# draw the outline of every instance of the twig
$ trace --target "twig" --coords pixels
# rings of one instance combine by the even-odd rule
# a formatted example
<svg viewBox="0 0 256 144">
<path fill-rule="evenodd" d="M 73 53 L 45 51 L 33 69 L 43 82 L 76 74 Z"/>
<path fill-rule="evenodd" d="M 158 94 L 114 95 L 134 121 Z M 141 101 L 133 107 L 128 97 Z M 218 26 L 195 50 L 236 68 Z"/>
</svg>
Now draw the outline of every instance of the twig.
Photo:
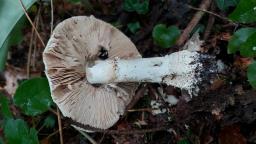
<svg viewBox="0 0 256 144">
<path fill-rule="evenodd" d="M 156 110 L 157 109 L 147 108 L 142 108 L 138 109 L 130 109 L 126 111 L 131 112 L 142 112 L 147 111 L 148 112 L 152 112 L 152 110 Z"/>
<path fill-rule="evenodd" d="M 215 19 L 214 15 L 210 15 L 208 19 L 208 21 L 204 34 L 203 39 L 205 40 L 209 37 L 210 33 L 215 21 Z M 212 12 L 215 8 L 215 4 L 213 2 L 211 6 L 211 10 Z"/>
<path fill-rule="evenodd" d="M 47 31 L 46 28 L 46 27 L 43 21 L 42 15 L 39 15 L 39 17 L 40 27 L 42 31 Z"/>
<path fill-rule="evenodd" d="M 41 126 L 37 131 L 38 133 L 46 126 L 44 124 L 42 125 Z"/>
<path fill-rule="evenodd" d="M 34 50 L 33 48 L 32 61 L 31 65 L 34 71 L 35 69 L 36 71 L 36 65 L 37 59 L 36 61 L 37 57 L 37 49 L 39 49 L 39 47 L 37 45 L 37 38 L 36 36 L 33 42 Z M 40 21 L 39 22 L 40 24 Z"/>
<path fill-rule="evenodd" d="M 101 138 L 98 143 L 99 144 L 101 144 L 105 137 L 105 133 L 104 132 Z"/>
<path fill-rule="evenodd" d="M 57 116 L 58 114 L 56 111 L 51 108 L 48 110 Z"/>
<path fill-rule="evenodd" d="M 235 25 L 238 25 L 226 17 L 222 16 L 211 11 L 205 10 L 207 9 L 197 8 L 190 5 L 188 5 L 189 8 L 195 10 L 210 14 L 211 15 L 215 16 L 221 19 L 229 22 Z"/>
<path fill-rule="evenodd" d="M 60 132 L 58 131 L 60 130 L 57 130 L 55 131 L 51 134 L 49 136 L 48 135 L 46 139 L 48 139 L 54 135 Z"/>
<path fill-rule="evenodd" d="M 31 56 L 32 52 L 33 42 L 35 40 L 34 38 L 34 34 L 35 30 L 36 29 L 32 28 L 31 36 L 29 48 L 27 62 L 27 68 L 26 70 L 27 74 L 27 78 L 31 77 L 30 76 L 30 70 Z M 38 10 L 37 16 L 36 17 L 34 21 L 36 28 L 38 27 L 39 20 L 39 16 L 41 12 L 41 5 Z"/>
<path fill-rule="evenodd" d="M 136 103 L 144 96 L 144 92 L 146 91 L 147 87 L 145 84 L 144 86 L 139 89 L 135 95 L 133 99 L 127 107 L 126 109 L 128 110 L 129 109 L 133 108 Z"/>
<path fill-rule="evenodd" d="M 30 76 L 30 67 L 31 57 L 33 44 L 34 38 L 34 30 L 32 27 L 31 37 L 30 41 L 28 54 L 27 63 L 27 70 L 26 68 L 27 78 L 31 77 Z"/>
<path fill-rule="evenodd" d="M 59 109 L 57 107 L 57 112 L 58 124 L 59 130 L 60 140 L 60 144 L 64 144 L 63 139 L 63 134 L 62 129 L 61 118 Z"/>
<path fill-rule="evenodd" d="M 137 129 L 121 130 L 110 130 L 106 131 L 106 134 L 112 134 L 127 135 L 142 134 L 155 132 L 160 131 L 168 130 L 170 128 L 167 126 L 161 126 L 163 127 L 159 127 L 147 129 Z"/>
<path fill-rule="evenodd" d="M 48 139 L 58 133 L 59 133 L 59 129 L 55 131 L 49 135 L 48 135 L 46 139 Z M 63 129 L 66 129 L 68 127 L 63 127 Z"/>
<path fill-rule="evenodd" d="M 192 19 L 184 30 L 180 37 L 179 38 L 176 43 L 176 45 L 181 46 L 182 46 L 187 39 L 188 39 L 191 32 L 198 23 L 204 14 L 206 12 L 202 11 L 198 11 L 193 17 Z M 200 5 L 200 9 L 205 10 L 207 10 L 210 5 L 212 1 L 213 0 L 203 0 L 201 4 Z"/>
<path fill-rule="evenodd" d="M 97 142 L 86 133 L 80 130 L 78 130 L 85 138 L 93 144 L 97 144 Z"/>
<path fill-rule="evenodd" d="M 35 28 L 35 31 L 40 41 L 43 46 L 44 48 L 45 46 L 45 44 L 42 39 L 40 35 L 32 21 L 28 14 L 24 5 L 22 1 L 23 0 L 19 0 L 20 3 L 25 14 L 31 25 L 34 30 Z"/>
<path fill-rule="evenodd" d="M 51 0 L 51 34 L 52 36 L 53 29 L 54 15 L 53 2 L 53 0 Z"/>
</svg>

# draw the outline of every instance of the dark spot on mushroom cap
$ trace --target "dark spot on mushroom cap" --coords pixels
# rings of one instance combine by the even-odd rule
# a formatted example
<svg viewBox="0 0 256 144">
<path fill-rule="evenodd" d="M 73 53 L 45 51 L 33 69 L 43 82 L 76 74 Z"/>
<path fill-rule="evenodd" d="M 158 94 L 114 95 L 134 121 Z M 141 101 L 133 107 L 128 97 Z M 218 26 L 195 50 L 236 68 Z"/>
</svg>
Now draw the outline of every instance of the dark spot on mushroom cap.
<svg viewBox="0 0 256 144">
<path fill-rule="evenodd" d="M 98 88 L 103 85 L 101 84 L 91 84 L 93 87 Z"/>
<path fill-rule="evenodd" d="M 104 47 L 100 45 L 99 48 L 99 54 L 98 55 L 99 59 L 104 60 L 108 58 L 108 51 L 107 51 L 105 47 L 104 49 Z"/>
</svg>

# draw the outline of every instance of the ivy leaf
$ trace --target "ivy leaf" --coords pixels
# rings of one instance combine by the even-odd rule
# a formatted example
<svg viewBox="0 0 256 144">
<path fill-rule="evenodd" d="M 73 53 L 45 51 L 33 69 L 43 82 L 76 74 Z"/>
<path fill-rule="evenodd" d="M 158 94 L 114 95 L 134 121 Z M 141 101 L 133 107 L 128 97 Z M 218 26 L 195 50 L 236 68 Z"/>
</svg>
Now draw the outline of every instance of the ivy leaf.
<svg viewBox="0 0 256 144">
<path fill-rule="evenodd" d="M 29 128 L 25 122 L 26 121 L 24 121 L 20 119 L 15 120 L 13 119 L 8 119 L 5 123 L 4 128 L 4 132 L 6 140 L 7 138 L 8 144 L 39 144 L 38 138 L 37 135 L 37 131 L 33 128 Z"/>
<path fill-rule="evenodd" d="M 134 12 L 134 11 L 138 13 L 139 14 L 146 14 L 149 10 L 149 0 L 143 0 L 142 2 L 139 0 L 125 0 L 123 6 L 124 10 L 130 12 Z"/>
<path fill-rule="evenodd" d="M 8 101 L 7 97 L 0 93 L 0 106 L 1 112 L 5 119 L 6 118 L 12 118 L 12 114 L 9 108 L 9 99 Z"/>
<path fill-rule="evenodd" d="M 230 40 L 228 44 L 228 53 L 231 54 L 236 52 L 240 50 L 241 45 L 246 42 L 249 37 L 253 34 L 256 33 L 256 28 L 242 28 L 238 30 L 234 33 L 234 34 Z"/>
<path fill-rule="evenodd" d="M 180 30 L 175 26 L 171 26 L 167 28 L 166 25 L 162 24 L 159 24 L 154 27 L 152 35 L 155 43 L 156 44 L 164 48 L 168 48 L 175 44 L 176 41 L 180 34 Z"/>
<path fill-rule="evenodd" d="M 251 64 L 250 64 L 247 70 L 247 74 L 248 80 L 252 87 L 256 89 L 256 61 L 255 61 Z"/>
<path fill-rule="evenodd" d="M 256 22 L 256 0 L 240 0 L 240 1 L 236 8 L 229 16 L 230 19 L 237 22 L 246 23 L 251 23 Z"/>
<path fill-rule="evenodd" d="M 34 78 L 21 83 L 21 84 L 17 89 L 14 96 L 14 101 L 15 105 L 16 105 L 22 109 L 22 110 L 26 115 L 33 116 L 40 114 L 48 110 L 52 104 L 53 104 L 47 79 L 45 78 Z"/>
<path fill-rule="evenodd" d="M 246 42 L 241 45 L 240 52 L 242 56 L 248 57 L 252 57 L 256 56 L 256 32 L 252 34 L 246 41 Z"/>
<path fill-rule="evenodd" d="M 136 22 L 132 23 L 128 23 L 127 28 L 128 26 L 128 28 L 132 33 L 136 33 L 140 28 L 140 23 L 139 22 Z"/>
<path fill-rule="evenodd" d="M 215 0 L 216 3 L 219 9 L 225 11 L 230 7 L 235 6 L 239 3 L 239 0 Z"/>
<path fill-rule="evenodd" d="M 44 124 L 43 125 L 47 128 L 53 128 L 55 124 L 55 120 L 53 116 L 49 116 L 44 120 Z"/>
</svg>

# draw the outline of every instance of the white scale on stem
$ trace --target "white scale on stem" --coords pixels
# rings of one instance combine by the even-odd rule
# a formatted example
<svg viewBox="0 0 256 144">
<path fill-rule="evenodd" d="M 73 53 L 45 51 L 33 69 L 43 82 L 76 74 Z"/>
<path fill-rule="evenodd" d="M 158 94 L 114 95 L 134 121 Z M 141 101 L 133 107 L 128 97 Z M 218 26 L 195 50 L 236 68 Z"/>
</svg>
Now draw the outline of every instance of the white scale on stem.
<svg viewBox="0 0 256 144">
<path fill-rule="evenodd" d="M 163 83 L 177 87 L 183 89 L 188 90 L 190 94 L 197 88 L 196 84 L 200 81 L 199 74 L 201 68 L 202 70 L 202 65 L 199 60 L 200 54 L 196 52 L 192 52 L 187 50 L 176 52 L 166 56 L 162 57 L 146 58 L 142 58 L 126 60 L 119 59 L 100 61 L 96 61 L 94 65 L 86 68 L 86 76 L 89 83 L 94 84 L 102 84 L 120 82 L 148 82 Z"/>
</svg>

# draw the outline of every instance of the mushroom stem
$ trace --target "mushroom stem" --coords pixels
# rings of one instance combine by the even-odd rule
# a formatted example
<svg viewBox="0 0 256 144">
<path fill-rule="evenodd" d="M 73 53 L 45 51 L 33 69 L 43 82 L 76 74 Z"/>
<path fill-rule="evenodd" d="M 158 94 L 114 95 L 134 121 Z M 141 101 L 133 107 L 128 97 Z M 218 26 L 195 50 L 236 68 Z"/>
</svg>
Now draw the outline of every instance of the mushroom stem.
<svg viewBox="0 0 256 144">
<path fill-rule="evenodd" d="M 119 59 L 100 61 L 96 61 L 94 65 L 86 68 L 86 74 L 88 82 L 92 84 L 101 84 L 117 82 L 148 82 L 163 83 L 184 89 L 189 89 L 199 81 L 198 75 L 202 66 L 200 62 L 200 54 L 196 52 L 191 52 L 187 50 L 176 52 L 169 55 L 163 57 L 145 58 L 131 59 L 127 60 Z"/>
</svg>

